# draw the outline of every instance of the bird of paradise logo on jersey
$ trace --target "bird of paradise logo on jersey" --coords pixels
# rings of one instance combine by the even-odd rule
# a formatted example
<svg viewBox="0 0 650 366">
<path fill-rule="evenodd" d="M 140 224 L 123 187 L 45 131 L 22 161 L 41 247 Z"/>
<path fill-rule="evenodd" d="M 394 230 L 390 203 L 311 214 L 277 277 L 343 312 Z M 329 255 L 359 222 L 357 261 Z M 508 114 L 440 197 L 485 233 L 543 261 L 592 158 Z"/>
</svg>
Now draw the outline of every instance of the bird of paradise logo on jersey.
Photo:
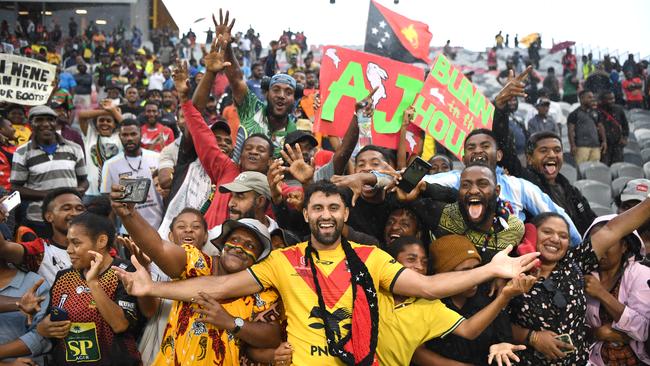
<svg viewBox="0 0 650 366">
<path fill-rule="evenodd" d="M 410 26 L 401 29 L 401 32 L 404 36 L 409 42 L 412 46 L 412 47 L 417 49 L 419 45 L 419 39 L 417 31 L 415 29 L 413 24 L 408 25 Z"/>
<path fill-rule="evenodd" d="M 350 311 L 340 307 L 331 313 L 325 309 L 320 308 L 319 306 L 314 306 L 311 311 L 309 318 L 314 318 L 321 319 L 323 323 L 318 322 L 309 324 L 309 327 L 316 329 L 322 329 L 326 326 L 332 330 L 339 341 L 342 337 L 341 328 L 351 331 L 351 324 L 340 325 L 340 323 L 347 319 L 351 319 L 352 315 Z"/>
</svg>

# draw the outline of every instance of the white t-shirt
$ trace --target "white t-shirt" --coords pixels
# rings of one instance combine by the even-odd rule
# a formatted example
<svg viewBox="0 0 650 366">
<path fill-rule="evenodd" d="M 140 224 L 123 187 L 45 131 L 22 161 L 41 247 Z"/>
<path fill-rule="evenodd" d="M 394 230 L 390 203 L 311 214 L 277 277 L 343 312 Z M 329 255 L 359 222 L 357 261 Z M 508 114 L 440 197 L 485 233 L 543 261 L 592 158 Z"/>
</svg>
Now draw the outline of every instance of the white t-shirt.
<svg viewBox="0 0 650 366">
<path fill-rule="evenodd" d="M 148 90 L 163 90 L 163 85 L 165 81 L 165 78 L 162 72 L 153 72 L 149 77 L 149 83 Z"/>
<path fill-rule="evenodd" d="M 123 148 L 117 131 L 110 136 L 106 137 L 99 135 L 93 123 L 89 123 L 87 133 L 83 136 L 88 176 L 89 187 L 85 194 L 90 195 L 100 195 L 101 174 L 100 165 L 122 152 Z M 99 138 L 99 149 L 97 145 Z"/>
<path fill-rule="evenodd" d="M 156 170 L 158 166 L 159 154 L 153 151 L 145 149 L 141 149 L 142 153 L 140 157 L 127 157 L 122 153 L 106 161 L 103 166 L 102 175 L 101 193 L 110 193 L 112 184 L 118 184 L 121 178 L 145 178 L 152 179 L 152 170 Z M 158 229 L 163 216 L 163 204 L 161 196 L 157 193 L 152 182 L 150 186 L 147 199 L 144 203 L 136 205 L 136 209 L 140 214 L 153 228 Z M 126 233 L 123 226 L 119 232 Z"/>
<path fill-rule="evenodd" d="M 240 41 L 240 49 L 243 51 L 250 51 L 251 49 L 251 41 L 247 38 L 242 38 Z"/>
<path fill-rule="evenodd" d="M 53 284 L 56 277 L 57 272 L 71 267 L 71 261 L 67 252 L 66 249 L 60 248 L 50 243 L 46 240 L 44 240 L 44 251 L 42 260 L 38 272 L 50 285 Z"/>
</svg>

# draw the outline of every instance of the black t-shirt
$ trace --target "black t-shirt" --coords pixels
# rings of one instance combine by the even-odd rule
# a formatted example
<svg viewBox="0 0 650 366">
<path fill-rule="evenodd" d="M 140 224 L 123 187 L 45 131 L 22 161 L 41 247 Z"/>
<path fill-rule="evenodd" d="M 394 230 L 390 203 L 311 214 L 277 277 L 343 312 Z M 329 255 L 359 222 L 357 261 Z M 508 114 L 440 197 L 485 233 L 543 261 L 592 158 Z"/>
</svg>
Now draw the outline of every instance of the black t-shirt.
<svg viewBox="0 0 650 366">
<path fill-rule="evenodd" d="M 470 340 L 451 334 L 443 338 L 436 338 L 426 343 L 426 347 L 430 350 L 440 355 L 450 359 L 475 365 L 487 365 L 487 357 L 489 353 L 489 348 L 491 345 L 503 342 L 512 342 L 512 336 L 510 323 L 507 313 L 503 312 L 474 340 Z M 467 300 L 463 307 L 459 309 L 451 300 L 451 298 L 447 298 L 440 300 L 449 308 L 455 311 L 467 319 L 477 313 L 490 303 L 490 299 L 480 293 Z"/>
<path fill-rule="evenodd" d="M 136 107 L 130 107 L 128 104 L 124 103 L 126 104 L 121 104 L 119 107 L 121 111 L 122 114 L 129 113 L 130 113 L 137 117 L 138 116 L 142 113 L 143 113 L 144 109 L 140 106 L 136 104 Z"/>
</svg>

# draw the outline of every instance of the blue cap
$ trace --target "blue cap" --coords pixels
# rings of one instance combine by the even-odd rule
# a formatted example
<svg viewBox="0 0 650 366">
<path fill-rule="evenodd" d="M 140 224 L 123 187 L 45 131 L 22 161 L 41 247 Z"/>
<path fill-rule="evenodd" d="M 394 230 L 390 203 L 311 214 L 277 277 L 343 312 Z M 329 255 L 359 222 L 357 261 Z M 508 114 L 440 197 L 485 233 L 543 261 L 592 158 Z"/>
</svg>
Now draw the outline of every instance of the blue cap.
<svg viewBox="0 0 650 366">
<path fill-rule="evenodd" d="M 296 87 L 296 80 L 291 76 L 287 74 L 275 74 L 271 79 L 269 83 L 269 88 L 276 84 L 286 84 L 293 88 L 295 91 Z"/>
</svg>

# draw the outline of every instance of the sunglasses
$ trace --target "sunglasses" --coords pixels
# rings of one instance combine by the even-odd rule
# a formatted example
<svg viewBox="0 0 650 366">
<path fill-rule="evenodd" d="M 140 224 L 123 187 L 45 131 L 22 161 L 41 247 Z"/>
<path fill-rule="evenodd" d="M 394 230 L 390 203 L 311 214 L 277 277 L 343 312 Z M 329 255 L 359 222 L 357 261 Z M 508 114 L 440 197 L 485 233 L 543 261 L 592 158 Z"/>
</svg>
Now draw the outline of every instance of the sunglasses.
<svg viewBox="0 0 650 366">
<path fill-rule="evenodd" d="M 553 292 L 553 302 L 555 306 L 559 308 L 563 308 L 567 306 L 567 302 L 566 299 L 555 283 L 549 277 L 541 283 L 545 289 L 550 292 Z"/>
</svg>

